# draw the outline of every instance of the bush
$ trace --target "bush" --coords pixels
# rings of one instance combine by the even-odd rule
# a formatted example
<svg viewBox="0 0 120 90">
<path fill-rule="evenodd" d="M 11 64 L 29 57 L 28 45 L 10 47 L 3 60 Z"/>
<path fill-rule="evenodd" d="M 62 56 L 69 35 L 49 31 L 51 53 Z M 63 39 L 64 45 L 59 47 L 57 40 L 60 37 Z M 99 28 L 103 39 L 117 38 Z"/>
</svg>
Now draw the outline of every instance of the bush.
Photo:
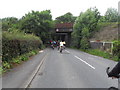
<svg viewBox="0 0 120 90">
<path fill-rule="evenodd" d="M 2 65 L 3 69 L 10 69 L 11 66 L 8 62 L 4 61 L 3 63 L 2 61 Z"/>
<path fill-rule="evenodd" d="M 23 54 L 29 52 L 33 50 L 35 50 L 39 48 L 42 48 L 42 42 L 40 38 L 33 35 L 30 35 L 18 32 L 8 33 L 10 32 L 3 32 L 2 45 L 2 52 L 3 50 L 2 55 L 2 59 L 3 61 L 7 61 L 11 60 L 11 59 Z"/>
<path fill-rule="evenodd" d="M 34 50 L 28 53 L 26 53 L 15 58 L 13 58 L 8 62 L 9 61 L 4 61 L 2 62 L 2 66 L 0 66 L 0 76 L 2 73 L 3 71 L 3 73 L 8 71 L 10 69 L 18 65 L 24 61 L 30 60 L 29 59 L 29 57 L 34 55 L 38 53 L 38 50 Z"/>
<path fill-rule="evenodd" d="M 86 50 L 84 49 L 89 49 L 90 48 L 90 44 L 87 38 L 85 37 L 83 37 L 80 42 L 81 44 L 81 49 Z"/>
<path fill-rule="evenodd" d="M 113 44 L 113 55 L 116 56 L 117 56 L 119 62 L 120 60 L 120 41 L 114 41 Z"/>
</svg>

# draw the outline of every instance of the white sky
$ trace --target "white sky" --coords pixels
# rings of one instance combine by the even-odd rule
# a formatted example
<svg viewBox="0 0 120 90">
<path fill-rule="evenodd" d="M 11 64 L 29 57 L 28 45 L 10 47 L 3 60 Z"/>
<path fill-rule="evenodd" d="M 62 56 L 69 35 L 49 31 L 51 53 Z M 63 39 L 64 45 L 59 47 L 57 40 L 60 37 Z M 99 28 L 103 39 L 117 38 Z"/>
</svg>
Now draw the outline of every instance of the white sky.
<svg viewBox="0 0 120 90">
<path fill-rule="evenodd" d="M 118 3 L 120 0 L 0 0 L 0 18 L 9 17 L 15 16 L 14 17 L 20 18 L 26 14 L 24 13 L 27 13 L 31 11 L 31 10 L 38 11 L 49 10 L 47 9 L 51 10 L 51 14 L 52 14 L 54 20 L 57 17 L 62 15 L 68 12 L 71 12 L 74 16 L 78 16 L 82 11 L 84 12 L 86 10 L 91 7 L 95 7 L 95 5 L 103 16 L 107 9 L 107 8 L 111 8 L 110 7 L 118 9 Z"/>
</svg>

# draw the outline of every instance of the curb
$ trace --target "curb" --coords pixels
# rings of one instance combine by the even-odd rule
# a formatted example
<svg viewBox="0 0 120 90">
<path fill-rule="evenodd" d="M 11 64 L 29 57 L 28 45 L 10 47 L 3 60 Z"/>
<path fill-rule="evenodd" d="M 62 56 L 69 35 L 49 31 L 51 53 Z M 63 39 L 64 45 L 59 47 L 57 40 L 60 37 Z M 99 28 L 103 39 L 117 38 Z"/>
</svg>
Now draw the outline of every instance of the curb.
<svg viewBox="0 0 120 90">
<path fill-rule="evenodd" d="M 31 74 L 30 78 L 28 78 L 27 82 L 24 83 L 21 88 L 26 88 L 24 89 L 29 88 L 30 85 L 33 80 L 37 74 L 41 67 L 43 63 L 48 55 L 47 53 L 42 59 L 42 62 L 41 60 L 39 64 L 35 70 L 34 72 L 33 70 L 32 76 Z"/>
</svg>

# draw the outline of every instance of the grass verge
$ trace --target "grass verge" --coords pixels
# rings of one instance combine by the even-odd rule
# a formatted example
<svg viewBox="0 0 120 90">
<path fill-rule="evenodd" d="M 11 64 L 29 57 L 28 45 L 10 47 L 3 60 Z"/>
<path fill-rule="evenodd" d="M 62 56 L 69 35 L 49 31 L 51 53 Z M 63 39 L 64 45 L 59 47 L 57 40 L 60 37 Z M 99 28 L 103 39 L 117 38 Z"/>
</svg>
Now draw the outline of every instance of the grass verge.
<svg viewBox="0 0 120 90">
<path fill-rule="evenodd" d="M 116 61 L 118 61 L 118 57 L 116 56 L 114 56 L 107 52 L 102 51 L 98 49 L 89 49 L 85 50 L 79 49 L 81 51 L 83 51 L 90 54 L 102 57 L 108 59 Z M 78 49 L 74 47 L 71 47 L 69 48 L 76 49 L 79 50 Z"/>
<path fill-rule="evenodd" d="M 30 52 L 17 57 L 12 59 L 13 60 L 8 60 L 11 62 L 4 61 L 2 62 L 2 66 L 0 66 L 0 75 L 5 73 L 9 71 L 10 69 L 15 67 L 19 65 L 28 60 L 29 60 L 30 57 L 37 54 L 39 51 L 40 50 L 34 50 Z"/>
<path fill-rule="evenodd" d="M 110 53 L 106 52 L 96 49 L 90 49 L 86 50 L 82 50 L 90 54 L 102 57 L 108 59 L 115 60 L 113 61 L 118 61 L 118 57 L 116 56 L 111 55 Z"/>
</svg>

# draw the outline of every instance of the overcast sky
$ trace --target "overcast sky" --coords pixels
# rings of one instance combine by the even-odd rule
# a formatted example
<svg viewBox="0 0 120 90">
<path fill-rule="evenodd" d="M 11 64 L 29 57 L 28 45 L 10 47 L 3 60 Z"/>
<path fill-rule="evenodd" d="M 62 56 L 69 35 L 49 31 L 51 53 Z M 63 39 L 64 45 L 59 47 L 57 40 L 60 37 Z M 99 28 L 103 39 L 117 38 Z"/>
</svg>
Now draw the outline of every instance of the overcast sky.
<svg viewBox="0 0 120 90">
<path fill-rule="evenodd" d="M 51 10 L 51 14 L 52 14 L 54 20 L 57 17 L 62 15 L 68 12 L 70 12 L 75 16 L 77 16 L 81 13 L 79 12 L 84 12 L 86 10 L 91 7 L 95 7 L 96 6 L 100 12 L 102 16 L 103 15 L 104 15 L 108 7 L 109 9 L 110 7 L 118 9 L 118 3 L 120 0 L 1 0 L 0 3 L 0 18 L 9 17 L 15 17 L 20 18 L 26 14 L 24 13 L 27 13 L 31 11 L 32 10 L 36 11 L 49 10 L 47 9 Z"/>
</svg>

